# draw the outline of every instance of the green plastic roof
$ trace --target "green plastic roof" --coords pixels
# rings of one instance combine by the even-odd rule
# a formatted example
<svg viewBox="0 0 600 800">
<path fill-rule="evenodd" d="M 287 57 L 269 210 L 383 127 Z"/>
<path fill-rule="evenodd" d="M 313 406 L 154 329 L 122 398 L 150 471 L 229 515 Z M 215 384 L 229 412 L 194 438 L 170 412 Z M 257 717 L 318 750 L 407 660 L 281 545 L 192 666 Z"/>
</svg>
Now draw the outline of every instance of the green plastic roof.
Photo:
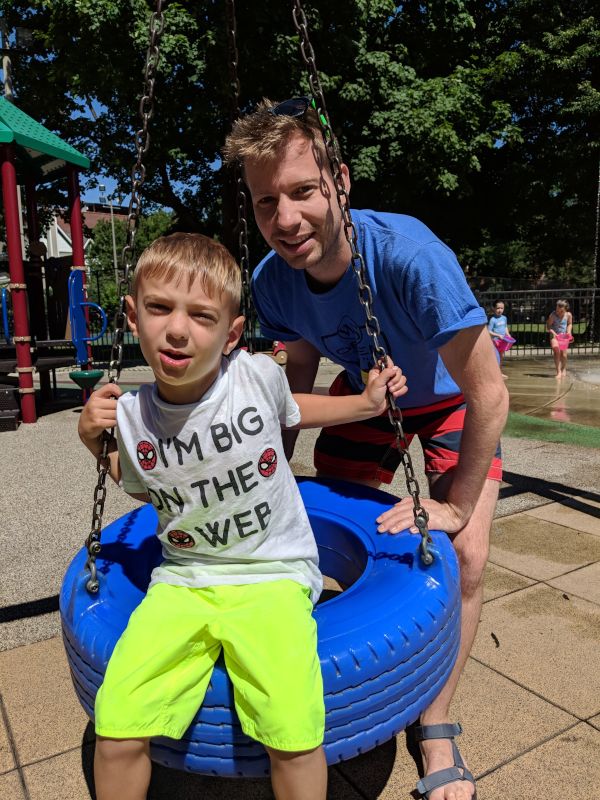
<svg viewBox="0 0 600 800">
<path fill-rule="evenodd" d="M 0 96 L 0 143 L 15 142 L 17 154 L 17 170 L 19 177 L 32 176 L 39 182 L 48 182 L 63 176 L 66 164 L 72 164 L 82 169 L 87 169 L 91 166 L 89 159 L 4 98 Z"/>
</svg>

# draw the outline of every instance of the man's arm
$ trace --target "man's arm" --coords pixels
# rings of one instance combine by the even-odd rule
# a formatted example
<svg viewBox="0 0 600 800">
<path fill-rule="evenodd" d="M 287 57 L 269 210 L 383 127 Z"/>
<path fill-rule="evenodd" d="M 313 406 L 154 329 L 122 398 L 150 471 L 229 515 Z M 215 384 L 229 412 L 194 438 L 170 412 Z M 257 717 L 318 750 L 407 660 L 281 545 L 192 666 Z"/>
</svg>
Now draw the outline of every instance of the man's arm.
<svg viewBox="0 0 600 800">
<path fill-rule="evenodd" d="M 303 339 L 286 343 L 287 355 L 286 374 L 290 388 L 293 393 L 311 393 L 313 388 L 320 361 L 320 353 L 313 345 Z M 289 461 L 292 457 L 299 430 L 282 430 L 282 435 L 285 453 Z"/>
<path fill-rule="evenodd" d="M 459 464 L 453 472 L 452 481 L 446 499 L 443 503 L 425 499 L 421 502 L 430 515 L 430 527 L 452 533 L 462 529 L 471 516 L 484 485 L 490 465 L 508 414 L 508 394 L 488 335 L 484 325 L 461 330 L 448 343 L 441 347 L 439 352 L 450 374 L 465 396 L 467 407 L 461 441 Z M 415 530 L 411 498 L 406 498 L 377 519 L 379 532 L 389 531 L 395 533 L 407 528 Z"/>
<path fill-rule="evenodd" d="M 440 354 L 448 371 L 463 393 L 467 406 L 461 440 L 460 457 L 447 498 L 447 503 L 457 509 L 464 525 L 471 515 L 483 488 L 490 465 L 505 425 L 508 412 L 508 393 L 488 338 L 479 327 L 462 330 L 449 342 L 440 349 Z"/>
</svg>

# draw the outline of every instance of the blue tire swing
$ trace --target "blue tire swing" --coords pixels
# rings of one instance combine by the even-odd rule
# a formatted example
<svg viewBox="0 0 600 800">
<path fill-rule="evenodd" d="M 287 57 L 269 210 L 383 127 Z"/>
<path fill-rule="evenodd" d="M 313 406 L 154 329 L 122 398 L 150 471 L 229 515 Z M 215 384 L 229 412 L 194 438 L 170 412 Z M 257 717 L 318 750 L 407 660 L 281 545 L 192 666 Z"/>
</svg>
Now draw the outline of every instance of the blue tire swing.
<svg viewBox="0 0 600 800">
<path fill-rule="evenodd" d="M 411 724 L 442 690 L 457 657 L 460 639 L 460 583 L 457 558 L 446 533 L 427 530 L 426 514 L 419 504 L 418 489 L 402 431 L 400 414 L 390 397 L 390 421 L 394 424 L 422 540 L 406 531 L 393 535 L 377 534 L 376 518 L 398 500 L 388 493 L 343 481 L 296 478 L 318 545 L 321 571 L 349 588 L 313 610 L 318 627 L 318 647 L 324 684 L 326 715 L 324 748 L 328 764 L 346 760 L 384 743 Z M 105 437 L 94 501 L 92 529 L 85 544 L 67 568 L 60 594 L 60 611 L 64 643 L 76 693 L 89 718 L 94 720 L 94 703 L 110 656 L 131 615 L 144 596 L 154 567 L 162 560 L 160 543 L 154 533 L 158 519 L 152 505 L 141 506 L 101 530 L 111 433 Z M 221 657 L 216 665 L 203 703 L 181 741 L 159 736 L 151 741 L 151 758 L 162 765 L 201 774 L 235 777 L 257 777 L 269 774 L 269 760 L 262 745 L 243 734 L 234 708 L 232 688 Z M 162 23 L 161 0 L 157 0 L 150 26 L 151 39 L 146 66 L 146 96 L 151 95 Z M 141 176 L 132 192 L 130 212 L 137 226 L 140 210 L 138 191 L 145 174 L 141 162 L 149 115 L 145 115 L 143 131 L 136 133 L 138 160 L 133 172 Z M 120 345 L 126 328 L 123 296 L 113 342 L 109 380 L 118 381 L 121 367 Z M 326 139 L 333 137 L 317 75 L 314 90 Z M 124 255 L 131 256 L 135 227 L 130 225 Z M 376 329 L 373 333 L 375 359 L 386 358 L 378 344 Z M 125 262 L 125 285 L 132 265 Z M 357 272 L 362 291 L 364 273 Z M 303 16 L 299 0 L 294 1 Z"/>
</svg>

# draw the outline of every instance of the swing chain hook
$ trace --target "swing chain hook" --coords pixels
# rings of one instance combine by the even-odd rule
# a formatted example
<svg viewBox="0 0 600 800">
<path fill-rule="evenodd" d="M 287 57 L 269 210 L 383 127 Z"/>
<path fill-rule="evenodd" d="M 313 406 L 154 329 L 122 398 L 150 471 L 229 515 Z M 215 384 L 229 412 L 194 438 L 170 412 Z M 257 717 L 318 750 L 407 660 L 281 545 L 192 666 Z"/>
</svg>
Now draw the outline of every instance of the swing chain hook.
<svg viewBox="0 0 600 800">
<path fill-rule="evenodd" d="M 358 236 L 351 214 L 349 196 L 343 177 L 341 152 L 337 138 L 330 123 L 314 54 L 308 31 L 308 22 L 300 0 L 293 0 L 293 21 L 300 38 L 301 55 L 308 72 L 308 78 L 336 190 L 338 203 L 342 216 L 345 237 L 351 249 L 351 264 L 358 282 L 359 300 L 365 312 L 367 333 L 371 339 L 371 349 L 373 362 L 383 369 L 388 360 L 387 352 L 380 340 L 381 332 L 379 321 L 373 311 L 373 299 L 363 257 L 358 248 Z M 389 390 L 386 394 L 388 416 L 395 433 L 396 444 L 404 470 L 407 490 L 413 501 L 414 524 L 421 536 L 420 550 L 422 562 L 426 565 L 433 563 L 434 557 L 429 547 L 432 541 L 428 528 L 428 514 L 421 504 L 419 486 L 415 474 L 407 440 L 402 425 L 402 414 Z"/>
<path fill-rule="evenodd" d="M 123 358 L 123 342 L 127 329 L 126 298 L 130 291 L 130 278 L 132 271 L 135 238 L 141 214 L 141 188 L 145 180 L 146 170 L 142 160 L 149 151 L 150 146 L 149 123 L 154 113 L 154 94 L 155 78 L 160 58 L 159 44 L 164 30 L 163 0 L 156 0 L 155 10 L 151 16 L 149 26 L 149 41 L 144 72 L 144 89 L 139 105 L 139 115 L 143 124 L 135 134 L 136 161 L 131 171 L 132 188 L 128 212 L 126 242 L 121 255 L 122 276 L 119 282 L 119 306 L 114 319 L 114 326 L 107 381 L 117 384 L 121 373 Z M 106 481 L 110 466 L 109 452 L 116 448 L 114 429 L 102 433 L 102 448 L 97 461 L 98 478 L 94 493 L 91 530 L 86 540 L 87 558 L 85 569 L 90 573 L 85 587 L 92 594 L 99 592 L 99 584 L 96 559 L 101 549 L 102 522 L 107 491 Z"/>
<path fill-rule="evenodd" d="M 244 182 L 239 164 L 233 166 L 237 203 L 238 241 L 239 258 L 242 282 L 241 312 L 245 318 L 244 325 L 244 341 L 251 355 L 256 351 L 255 334 L 256 315 L 250 291 L 250 258 L 248 242 L 247 203 L 247 196 Z M 239 61 L 239 54 L 237 44 L 237 26 L 234 0 L 226 0 L 226 8 L 230 82 L 231 116 L 231 124 L 240 117 L 240 96 L 241 88 L 238 69 Z"/>
</svg>

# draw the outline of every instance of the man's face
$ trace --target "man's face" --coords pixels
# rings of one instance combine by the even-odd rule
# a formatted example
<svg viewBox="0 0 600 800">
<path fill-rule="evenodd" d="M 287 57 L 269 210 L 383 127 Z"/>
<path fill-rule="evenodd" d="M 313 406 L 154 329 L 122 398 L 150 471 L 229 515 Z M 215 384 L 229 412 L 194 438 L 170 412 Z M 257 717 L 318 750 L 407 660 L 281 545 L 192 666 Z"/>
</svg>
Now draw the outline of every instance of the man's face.
<svg viewBox="0 0 600 800">
<path fill-rule="evenodd" d="M 328 170 L 319 164 L 312 143 L 297 133 L 291 137 L 280 158 L 267 163 L 249 160 L 244 163 L 245 179 L 251 193 L 256 222 L 265 240 L 293 269 L 305 269 L 315 281 L 326 284 L 336 282 L 345 272 L 350 260 L 350 250 L 344 234 L 341 215 L 332 178 Z M 347 191 L 349 188 L 348 169 L 343 164 L 342 173 Z"/>
</svg>

